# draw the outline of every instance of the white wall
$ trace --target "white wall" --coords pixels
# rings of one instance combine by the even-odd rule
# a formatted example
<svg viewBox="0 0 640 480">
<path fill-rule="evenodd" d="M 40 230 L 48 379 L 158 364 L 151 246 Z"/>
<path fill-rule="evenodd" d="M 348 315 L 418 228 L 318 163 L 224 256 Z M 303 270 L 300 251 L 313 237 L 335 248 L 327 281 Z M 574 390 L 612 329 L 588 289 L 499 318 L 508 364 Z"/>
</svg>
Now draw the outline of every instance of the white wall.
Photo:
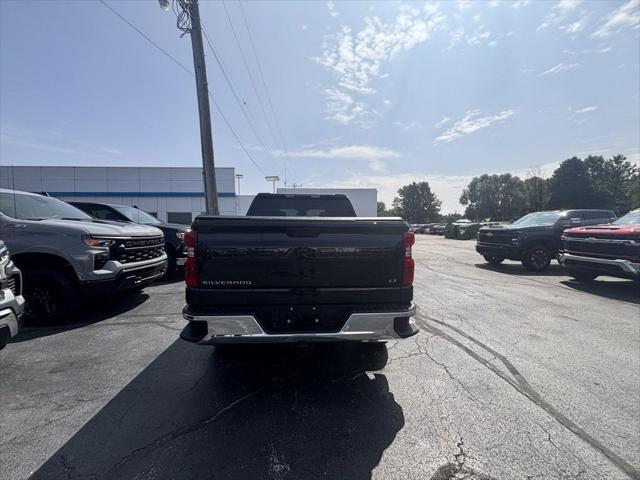
<svg viewBox="0 0 640 480">
<path fill-rule="evenodd" d="M 191 212 L 193 217 L 202 213 L 205 207 L 203 192 L 202 169 L 186 167 L 167 168 L 145 167 L 100 167 L 0 166 L 0 187 L 35 192 L 45 191 L 64 201 L 88 201 L 127 205 L 135 205 L 144 210 L 157 213 L 160 219 L 166 221 L 168 212 Z M 235 168 L 216 168 L 216 183 L 219 195 L 218 201 L 221 215 L 236 215 L 235 186 Z"/>
</svg>

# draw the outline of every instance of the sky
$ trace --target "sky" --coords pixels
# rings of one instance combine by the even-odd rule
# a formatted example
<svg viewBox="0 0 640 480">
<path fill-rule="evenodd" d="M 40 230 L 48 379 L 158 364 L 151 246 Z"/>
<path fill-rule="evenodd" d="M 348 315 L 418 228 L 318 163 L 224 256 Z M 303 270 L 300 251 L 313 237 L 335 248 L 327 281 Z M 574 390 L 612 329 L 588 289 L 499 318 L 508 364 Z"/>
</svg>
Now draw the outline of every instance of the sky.
<svg viewBox="0 0 640 480">
<path fill-rule="evenodd" d="M 216 166 L 234 167 L 242 175 L 242 194 L 270 190 L 265 175 L 277 175 L 291 187 L 377 187 L 379 199 L 390 204 L 399 186 L 426 179 L 443 203 L 442 212 L 464 211 L 458 201 L 461 191 L 475 174 L 511 172 L 525 177 L 535 172 L 548 176 L 560 161 L 573 156 L 624 154 L 635 163 L 640 157 L 640 0 L 612 1 L 459 1 L 419 2 L 263 1 L 201 1 L 201 18 L 206 32 L 205 49 L 212 109 Z M 115 0 L 95 1 L 1 0 L 0 5 L 0 164 L 7 165 L 201 166 L 198 116 L 190 39 L 180 35 L 174 12 L 161 10 L 156 0 Z M 166 53 L 159 50 L 107 7 L 115 10 Z"/>
</svg>

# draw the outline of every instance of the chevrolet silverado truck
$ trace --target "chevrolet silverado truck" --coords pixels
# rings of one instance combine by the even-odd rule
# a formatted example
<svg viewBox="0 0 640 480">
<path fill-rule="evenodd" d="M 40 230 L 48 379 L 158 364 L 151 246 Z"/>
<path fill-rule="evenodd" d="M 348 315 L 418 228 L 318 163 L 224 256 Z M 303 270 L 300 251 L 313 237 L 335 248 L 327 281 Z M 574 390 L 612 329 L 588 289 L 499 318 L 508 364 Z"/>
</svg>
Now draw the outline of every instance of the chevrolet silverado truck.
<svg viewBox="0 0 640 480">
<path fill-rule="evenodd" d="M 576 228 L 565 230 L 562 240 L 563 246 L 557 259 L 567 270 L 570 275 L 579 281 L 591 281 L 600 275 L 632 279 L 640 283 L 640 209 L 631 212 L 610 224 Z"/>
<path fill-rule="evenodd" d="M 616 218 L 614 213 L 609 210 L 581 209 L 559 211 L 544 211 L 531 213 L 522 217 L 511 224 L 490 226 L 481 228 L 478 233 L 476 251 L 481 254 L 488 263 L 496 265 L 507 259 L 521 261 L 525 269 L 536 272 L 544 271 L 549 265 L 552 259 L 556 257 L 561 245 L 562 232 L 567 228 L 611 222 Z"/>
<path fill-rule="evenodd" d="M 167 269 L 168 273 L 174 273 L 178 267 L 182 267 L 186 260 L 186 256 L 184 247 L 184 233 L 190 228 L 185 225 L 163 222 L 150 214 L 136 207 L 103 203 L 91 202 L 67 202 L 70 204 L 83 211 L 92 217 L 104 220 L 110 220 L 120 222 L 130 222 L 140 224 L 153 226 L 163 231 L 165 244 L 164 248 L 167 255 Z"/>
<path fill-rule="evenodd" d="M 185 266 L 186 300 L 183 316 L 189 322 L 180 334 L 182 339 L 200 344 L 338 341 L 380 341 L 410 337 L 418 332 L 412 318 L 417 309 L 412 301 L 414 266 L 411 251 L 415 238 L 401 218 L 358 218 L 345 195 L 302 195 L 258 194 L 245 217 L 198 216 L 185 236 L 188 254 Z"/>
<path fill-rule="evenodd" d="M 12 254 L 12 260 L 21 271 L 24 279 L 23 294 L 26 300 L 26 313 L 31 321 L 45 324 L 65 319 L 88 297 L 104 297 L 114 292 L 141 289 L 164 274 L 167 262 L 162 232 L 154 227 L 120 222 L 112 222 L 94 219 L 80 210 L 55 198 L 20 191 L 0 189 L 0 236 Z"/>
</svg>

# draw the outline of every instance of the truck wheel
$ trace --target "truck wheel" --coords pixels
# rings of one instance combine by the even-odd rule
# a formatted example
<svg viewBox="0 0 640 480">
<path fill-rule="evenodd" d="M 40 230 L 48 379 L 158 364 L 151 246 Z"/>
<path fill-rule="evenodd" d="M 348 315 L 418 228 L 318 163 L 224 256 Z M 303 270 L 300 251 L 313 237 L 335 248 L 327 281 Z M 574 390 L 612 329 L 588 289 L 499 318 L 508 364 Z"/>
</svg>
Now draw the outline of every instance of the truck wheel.
<svg viewBox="0 0 640 480">
<path fill-rule="evenodd" d="M 505 259 L 502 257 L 501 257 L 485 255 L 483 256 L 486 261 L 487 262 L 493 265 L 498 265 L 502 263 Z"/>
<path fill-rule="evenodd" d="M 74 299 L 77 299 L 76 287 L 68 276 L 54 270 L 42 269 L 36 269 L 23 272 L 25 278 L 24 282 L 25 312 L 28 318 L 32 323 L 42 325 L 51 324 L 67 318 L 71 311 Z"/>
<path fill-rule="evenodd" d="M 572 277 L 579 282 L 583 282 L 585 283 L 593 281 L 599 275 L 580 272 L 578 272 L 569 270 L 568 272 L 571 277 Z"/>
<path fill-rule="evenodd" d="M 551 261 L 551 254 L 548 248 L 542 245 L 538 245 L 533 247 L 532 247 L 526 252 L 522 262 L 523 266 L 529 271 L 540 272 L 544 271 L 549 265 Z"/>
</svg>

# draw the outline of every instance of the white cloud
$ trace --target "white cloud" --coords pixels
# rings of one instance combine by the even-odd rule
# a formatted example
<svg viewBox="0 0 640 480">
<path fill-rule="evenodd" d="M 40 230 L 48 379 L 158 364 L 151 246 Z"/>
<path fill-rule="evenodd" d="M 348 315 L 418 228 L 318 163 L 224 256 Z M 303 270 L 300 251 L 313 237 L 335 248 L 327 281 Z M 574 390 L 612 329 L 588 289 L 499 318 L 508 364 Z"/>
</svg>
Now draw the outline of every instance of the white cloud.
<svg viewBox="0 0 640 480">
<path fill-rule="evenodd" d="M 325 94 L 327 118 L 332 120 L 342 125 L 346 125 L 354 123 L 361 126 L 368 126 L 371 122 L 371 117 L 376 113 L 369 109 L 365 103 L 355 100 L 352 95 L 342 90 L 335 88 L 329 88 L 324 91 Z"/>
<path fill-rule="evenodd" d="M 471 8 L 472 4 L 472 1 L 470 0 L 457 0 L 456 4 L 458 9 L 458 10 L 462 11 Z"/>
<path fill-rule="evenodd" d="M 569 18 L 581 2 L 580 0 L 561 0 L 552 7 L 536 30 L 537 32 L 552 26 L 556 26 L 565 33 L 575 35 L 586 27 L 588 15 L 583 11 L 581 18 L 571 21 Z"/>
<path fill-rule="evenodd" d="M 560 63 L 538 74 L 537 76 L 540 77 L 552 74 L 558 74 L 567 71 L 572 70 L 582 65 L 575 63 L 569 64 L 565 63 Z"/>
<path fill-rule="evenodd" d="M 289 157 L 298 158 L 329 159 L 356 160 L 363 160 L 368 162 L 371 170 L 382 174 L 388 171 L 384 160 L 400 159 L 403 155 L 397 151 L 384 147 L 365 145 L 346 145 L 348 146 L 330 147 L 321 149 L 315 148 L 305 148 L 286 152 L 279 150 L 273 151 L 272 154 L 280 157 L 288 155 Z"/>
<path fill-rule="evenodd" d="M 530 0 L 518 0 L 512 3 L 512 7 L 516 9 L 523 7 L 526 7 L 530 2 Z"/>
<path fill-rule="evenodd" d="M 382 101 L 385 106 L 390 106 L 392 103 L 393 102 L 389 99 L 383 99 L 383 101 Z"/>
<path fill-rule="evenodd" d="M 451 121 L 451 118 L 445 116 L 433 126 L 438 129 L 442 128 L 445 124 Z"/>
<path fill-rule="evenodd" d="M 485 41 L 491 36 L 491 32 L 486 30 L 484 25 L 480 25 L 466 40 L 468 45 L 474 45 L 479 44 Z"/>
<path fill-rule="evenodd" d="M 598 110 L 600 108 L 596 105 L 591 105 L 593 106 L 589 106 L 585 107 L 575 110 L 575 113 L 579 114 L 586 113 Z"/>
<path fill-rule="evenodd" d="M 478 130 L 488 127 L 496 122 L 505 120 L 514 115 L 515 110 L 505 110 L 493 115 L 481 116 L 480 110 L 467 111 L 462 119 L 454 123 L 454 125 L 436 138 L 432 144 L 437 145 L 443 143 L 447 143 L 472 133 Z"/>
<path fill-rule="evenodd" d="M 331 0 L 329 0 L 327 3 L 327 7 L 329 11 L 329 14 L 334 18 L 338 16 L 339 14 L 336 10 L 335 3 Z"/>
<path fill-rule="evenodd" d="M 438 29 L 444 20 L 444 15 L 439 13 L 435 4 L 427 4 L 424 8 L 418 9 L 412 6 L 402 5 L 396 18 L 390 22 L 383 22 L 378 16 L 367 16 L 364 20 L 365 26 L 355 33 L 349 26 L 343 26 L 340 32 L 326 37 L 320 57 L 313 59 L 319 64 L 331 71 L 337 81 L 337 85 L 326 90 L 327 96 L 327 107 L 330 117 L 343 124 L 359 121 L 373 113 L 366 103 L 355 99 L 354 95 L 368 95 L 377 92 L 372 81 L 385 77 L 384 66 L 402 52 L 407 51 L 424 42 Z"/>
<path fill-rule="evenodd" d="M 349 146 L 331 147 L 320 149 L 313 148 L 288 151 L 289 156 L 301 158 L 323 158 L 346 159 L 363 160 L 378 159 L 382 160 L 387 159 L 402 158 L 402 154 L 389 148 L 369 145 L 347 145 Z M 272 153 L 277 156 L 285 155 L 285 153 L 277 150 Z"/>
<path fill-rule="evenodd" d="M 566 33 L 571 34 L 576 34 L 581 31 L 586 27 L 587 23 L 587 15 L 585 15 L 574 22 L 565 25 L 561 25 L 559 28 Z"/>
<path fill-rule="evenodd" d="M 304 24 L 302 24 L 298 29 L 301 31 L 306 31 L 308 29 L 308 25 Z"/>
<path fill-rule="evenodd" d="M 444 20 L 444 16 L 432 8 L 421 10 L 404 5 L 393 22 L 385 23 L 377 17 L 364 17 L 365 27 L 354 34 L 349 26 L 344 26 L 339 34 L 330 36 L 324 45 L 322 55 L 316 61 L 333 72 L 342 88 L 360 93 L 376 93 L 371 84 L 372 80 L 381 77 L 383 65 L 401 52 L 409 50 L 418 44 L 425 42 Z"/>
<path fill-rule="evenodd" d="M 598 38 L 607 37 L 621 30 L 626 27 L 636 29 L 640 28 L 640 0 L 629 0 L 628 2 L 611 12 L 599 26 L 590 36 L 594 38 Z"/>
<path fill-rule="evenodd" d="M 563 50 L 564 54 L 570 55 L 589 54 L 598 53 L 602 54 L 610 52 L 613 48 L 610 46 L 602 46 L 595 49 L 587 49 L 573 50 L 567 49 Z"/>
<path fill-rule="evenodd" d="M 410 130 L 410 129 L 422 127 L 422 123 L 417 121 L 404 122 L 400 121 L 395 121 L 394 120 L 393 125 L 398 127 L 404 130 Z"/>
<path fill-rule="evenodd" d="M 494 8 L 500 5 L 500 0 L 490 0 L 487 5 L 488 5 L 489 8 Z"/>
</svg>

